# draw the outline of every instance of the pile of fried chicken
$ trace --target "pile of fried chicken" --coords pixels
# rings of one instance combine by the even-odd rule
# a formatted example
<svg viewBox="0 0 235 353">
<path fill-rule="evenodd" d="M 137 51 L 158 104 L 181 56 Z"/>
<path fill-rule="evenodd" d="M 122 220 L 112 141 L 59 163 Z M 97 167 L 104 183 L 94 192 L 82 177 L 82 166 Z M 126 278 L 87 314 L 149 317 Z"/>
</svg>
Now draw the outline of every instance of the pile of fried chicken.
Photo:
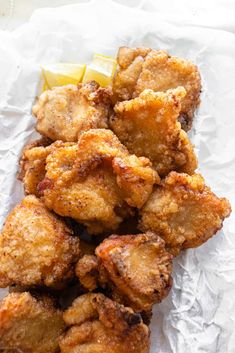
<svg viewBox="0 0 235 353">
<path fill-rule="evenodd" d="M 33 107 L 33 113 L 36 118 L 36 130 L 42 135 L 41 139 L 27 145 L 22 152 L 19 177 L 24 186 L 25 197 L 7 217 L 0 238 L 0 288 L 9 287 L 10 293 L 0 302 L 0 348 L 5 352 L 15 349 L 28 353 L 148 353 L 150 349 L 150 332 L 149 325 L 153 306 L 167 296 L 172 286 L 172 259 L 186 249 L 200 246 L 215 234 L 222 226 L 224 218 L 229 216 L 231 209 L 228 200 L 217 197 L 205 183 L 203 178 L 197 171 L 197 159 L 192 145 L 187 134 L 192 125 L 194 113 L 200 102 L 201 79 L 197 67 L 189 61 L 173 56 L 162 50 L 121 47 L 117 55 L 118 67 L 112 83 L 112 87 L 102 88 L 94 81 L 84 84 L 56 87 L 41 94 Z"/>
</svg>

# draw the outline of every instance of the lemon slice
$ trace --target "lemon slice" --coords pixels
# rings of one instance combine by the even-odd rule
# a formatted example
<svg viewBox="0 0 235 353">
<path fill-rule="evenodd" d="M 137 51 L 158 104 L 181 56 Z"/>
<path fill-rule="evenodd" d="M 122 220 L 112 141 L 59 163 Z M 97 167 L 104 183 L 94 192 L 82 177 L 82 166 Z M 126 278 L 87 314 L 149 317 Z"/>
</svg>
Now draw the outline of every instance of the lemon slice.
<svg viewBox="0 0 235 353">
<path fill-rule="evenodd" d="M 86 65 L 84 64 L 61 63 L 56 63 L 54 64 L 50 64 L 42 66 L 41 66 L 44 79 L 45 83 L 44 86 L 49 88 L 49 89 L 56 86 L 61 86 L 69 84 L 76 84 L 79 82 L 81 82 L 85 71 Z"/>
<path fill-rule="evenodd" d="M 83 78 L 83 82 L 87 82 L 93 80 L 94 80 L 100 84 L 100 86 L 105 87 L 111 84 L 112 79 L 116 70 L 117 63 L 115 59 L 111 57 L 98 54 L 94 54 L 93 60 L 91 64 L 87 66 L 86 71 Z"/>
<path fill-rule="evenodd" d="M 97 66 L 102 67 L 105 71 L 110 72 L 113 76 L 116 70 L 117 62 L 115 58 L 109 56 L 105 56 L 100 54 L 94 54 L 92 64 L 93 64 Z"/>
<path fill-rule="evenodd" d="M 42 92 L 43 92 L 51 88 L 48 87 L 47 81 L 46 83 L 44 76 L 43 79 Z"/>
</svg>

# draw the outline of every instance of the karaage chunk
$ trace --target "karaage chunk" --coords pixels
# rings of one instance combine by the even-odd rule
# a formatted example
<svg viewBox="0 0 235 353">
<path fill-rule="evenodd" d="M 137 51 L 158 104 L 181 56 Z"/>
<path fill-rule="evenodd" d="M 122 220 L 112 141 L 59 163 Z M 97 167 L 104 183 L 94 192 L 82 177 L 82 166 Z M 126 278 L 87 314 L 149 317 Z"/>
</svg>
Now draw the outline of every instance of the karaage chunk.
<svg viewBox="0 0 235 353">
<path fill-rule="evenodd" d="M 129 155 L 127 150 L 110 130 L 100 129 L 85 132 L 80 138 L 78 144 L 65 145 L 55 149 L 49 154 L 46 160 L 46 172 L 45 179 L 38 185 L 38 189 L 43 197 L 45 203 L 48 208 L 54 210 L 58 215 L 70 217 L 87 226 L 89 234 L 96 234 L 101 233 L 107 230 L 112 230 L 116 229 L 123 219 L 132 213 L 131 207 L 142 207 L 152 192 L 153 184 L 159 182 L 159 178 L 157 174 L 151 166 L 151 162 L 145 158 L 139 158 Z"/>
<path fill-rule="evenodd" d="M 154 303 L 159 302 L 167 296 L 171 288 L 172 280 L 171 276 L 172 268 L 172 256 L 165 249 L 165 243 L 159 236 L 151 232 L 143 234 L 120 236 L 112 236 L 104 240 L 96 249 L 96 254 L 101 265 L 107 273 L 108 280 L 106 285 L 109 287 L 109 281 L 111 281 L 114 292 L 117 292 L 119 296 L 123 297 L 124 302 L 135 310 L 144 311 L 151 310 Z"/>
<path fill-rule="evenodd" d="M 76 266 L 76 274 L 79 279 L 80 282 L 85 289 L 89 291 L 92 291 L 96 289 L 98 285 L 99 273 L 99 262 L 96 256 L 92 255 L 84 255 L 79 260 Z"/>
<path fill-rule="evenodd" d="M 153 187 L 153 183 L 159 183 L 160 179 L 157 173 L 154 173 L 153 169 L 151 169 L 152 164 L 150 162 L 148 158 L 142 157 L 138 157 L 134 155 L 129 155 L 125 157 L 114 158 L 112 163 L 113 171 L 116 176 L 116 180 L 122 197 L 129 205 L 134 207 L 141 208 L 146 201 L 149 197 L 152 191 Z"/>
<path fill-rule="evenodd" d="M 27 144 L 23 150 L 22 155 L 20 161 L 20 170 L 18 176 L 19 180 L 23 181 L 25 194 L 27 195 L 32 194 L 39 196 L 37 189 L 37 185 L 44 179 L 46 171 L 45 168 L 46 162 L 46 158 L 50 152 L 52 147 L 50 144 L 51 141 L 45 138 L 42 138 L 31 143 Z"/>
<path fill-rule="evenodd" d="M 61 337 L 60 342 L 61 353 L 127 353 L 148 353 L 150 344 L 149 339 L 149 330 L 147 326 L 143 324 L 140 314 L 135 314 L 131 309 L 123 306 L 109 299 L 101 294 L 86 294 L 76 299 L 73 303 L 72 307 L 67 310 L 64 314 L 64 319 L 67 325 L 72 327 Z"/>
<path fill-rule="evenodd" d="M 28 195 L 33 194 L 40 198 L 41 194 L 40 190 L 38 186 L 42 181 L 47 182 L 45 181 L 46 169 L 46 161 L 47 157 L 52 151 L 62 147 L 70 147 L 74 145 L 74 143 L 70 142 L 65 143 L 61 141 L 57 141 L 47 146 L 39 145 L 36 140 L 35 142 L 26 146 L 23 151 L 20 162 L 20 172 L 17 178 L 23 182 L 25 194 Z"/>
<path fill-rule="evenodd" d="M 70 142 L 76 142 L 81 133 L 92 128 L 107 128 L 109 110 L 110 108 L 110 93 L 108 89 L 99 87 L 99 85 L 94 81 L 84 84 L 72 85 L 68 85 L 60 87 L 55 87 L 42 93 L 33 108 L 33 114 L 36 116 L 37 120 L 36 128 L 38 132 L 54 141 L 59 140 Z"/>
<path fill-rule="evenodd" d="M 79 256 L 79 238 L 73 237 L 68 227 L 55 215 L 48 211 L 42 202 L 34 196 L 31 195 L 24 198 L 21 203 L 14 208 L 7 218 L 0 237 L 0 287 L 6 287 L 11 285 L 30 286 L 40 286 L 42 285 L 59 288 L 72 278 L 74 273 L 74 265 L 77 261 Z"/>
<path fill-rule="evenodd" d="M 22 293 L 11 293 L 0 302 L 0 349 L 12 350 L 15 349 L 19 352 L 30 353 L 54 353 L 58 352 L 59 346 L 58 341 L 60 335 L 65 331 L 65 324 L 62 316 L 62 312 L 54 307 L 52 301 L 48 298 L 36 299 L 26 292 Z"/>
<path fill-rule="evenodd" d="M 113 100 L 116 102 L 126 100 L 137 97 L 146 89 L 151 89 L 155 91 L 164 91 L 175 88 L 182 85 L 186 89 L 186 94 L 182 101 L 179 119 L 183 129 L 187 131 L 191 128 L 194 112 L 200 102 L 201 78 L 197 66 L 191 62 L 174 56 L 170 56 L 166 51 L 158 50 L 153 50 L 146 48 L 138 48 L 134 49 L 126 47 L 120 47 L 118 54 L 118 69 L 113 82 Z"/>
<path fill-rule="evenodd" d="M 128 100 L 132 98 L 135 91 L 135 87 L 137 83 L 139 77 L 141 73 L 145 58 L 152 49 L 144 48 L 136 48 L 120 47 L 117 56 L 118 67 L 114 77 L 112 86 L 113 92 L 113 100 L 115 103 L 118 101 Z"/>
<path fill-rule="evenodd" d="M 185 90 L 182 86 L 165 92 L 155 92 L 151 90 L 146 90 L 142 92 L 138 98 L 116 104 L 114 108 L 115 113 L 110 120 L 110 126 L 123 144 L 127 147 L 130 152 L 138 156 L 144 156 L 150 159 L 160 176 L 164 176 L 173 170 L 192 174 L 197 166 L 197 160 L 193 150 L 193 146 L 189 140 L 187 134 L 182 130 L 180 125 L 177 121 L 180 112 L 182 99 L 185 95 Z"/>
<path fill-rule="evenodd" d="M 97 260 L 93 255 L 86 255 L 79 260 L 76 269 L 76 273 L 80 281 L 87 290 L 95 290 L 95 284 L 109 290 L 113 298 L 129 306 L 136 311 L 150 311 L 154 303 L 159 302 L 166 297 L 171 288 L 172 280 L 171 276 L 172 268 L 172 256 L 165 250 L 164 241 L 158 236 L 150 231 L 145 234 L 141 234 L 120 236 L 114 235 L 104 240 L 96 249 Z"/>
<path fill-rule="evenodd" d="M 203 177 L 199 174 L 190 175 L 171 172 L 167 178 L 162 181 L 161 185 L 157 187 L 143 208 L 140 213 L 141 217 L 139 228 L 143 231 L 150 230 L 156 232 L 165 240 L 168 251 L 176 255 L 183 249 L 191 248 L 199 246 L 205 242 L 217 232 L 222 226 L 224 218 L 229 216 L 231 209 L 230 205 L 227 199 L 223 198 L 219 198 L 205 185 Z"/>
</svg>

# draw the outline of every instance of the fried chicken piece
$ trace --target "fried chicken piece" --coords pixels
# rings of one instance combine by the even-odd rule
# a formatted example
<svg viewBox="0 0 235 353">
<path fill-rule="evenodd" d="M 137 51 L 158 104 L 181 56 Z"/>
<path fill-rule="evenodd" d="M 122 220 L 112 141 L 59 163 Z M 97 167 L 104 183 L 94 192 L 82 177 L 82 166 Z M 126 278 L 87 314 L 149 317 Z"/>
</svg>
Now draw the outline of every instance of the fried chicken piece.
<svg viewBox="0 0 235 353">
<path fill-rule="evenodd" d="M 136 311 L 150 311 L 154 303 L 159 302 L 166 297 L 171 288 L 172 282 L 171 274 L 172 270 L 172 256 L 165 250 L 164 241 L 154 233 L 148 232 L 145 234 L 129 235 L 121 236 L 113 235 L 103 241 L 96 249 L 97 258 L 91 255 L 86 255 L 79 260 L 76 269 L 76 273 L 80 281 L 85 288 L 91 291 L 95 289 L 98 283 L 102 287 L 111 291 L 113 298 L 129 306 Z"/>
<path fill-rule="evenodd" d="M 86 294 L 76 299 L 73 304 L 64 314 L 64 319 L 67 325 L 71 326 L 67 332 L 61 337 L 60 342 L 61 353 L 127 353 L 148 353 L 150 344 L 149 339 L 150 332 L 147 326 L 143 324 L 140 314 L 135 314 L 131 309 L 114 302 L 101 294 Z"/>
<path fill-rule="evenodd" d="M 57 141 L 49 145 L 40 144 L 40 140 L 29 144 L 25 146 L 20 161 L 20 168 L 18 176 L 18 179 L 23 182 L 25 194 L 28 195 L 32 194 L 38 197 L 42 196 L 39 189 L 38 191 L 38 185 L 45 179 L 46 171 L 46 162 L 47 156 L 55 150 L 61 147 L 69 147 L 75 144 L 71 142 L 64 143 L 61 141 Z"/>
<path fill-rule="evenodd" d="M 120 47 L 117 55 L 117 59 L 118 67 L 114 77 L 112 86 L 113 94 L 113 100 L 115 103 L 118 101 L 130 100 L 133 96 L 138 79 L 142 71 L 144 62 L 146 57 L 151 50 L 152 49 L 146 48 L 136 48 Z"/>
<path fill-rule="evenodd" d="M 95 255 L 96 244 L 94 242 L 92 243 L 88 243 L 88 242 L 81 239 L 80 240 L 80 246 L 81 254 L 80 258 L 77 263 L 75 269 L 76 274 L 80 281 L 80 283 L 85 291 L 92 291 L 96 289 L 97 288 L 98 278 L 98 261 Z"/>
<path fill-rule="evenodd" d="M 38 300 L 25 291 L 24 293 L 11 293 L 0 302 L 0 349 L 6 349 L 6 352 L 14 349 L 19 350 L 25 353 L 57 353 L 59 347 L 58 342 L 59 336 L 65 331 L 65 324 L 62 316 L 62 312 L 54 307 L 53 303 L 49 298 L 45 298 Z"/>
<path fill-rule="evenodd" d="M 33 195 L 24 198 L 21 203 L 14 208 L 7 218 L 0 237 L 0 288 L 16 284 L 22 286 L 38 286 L 42 285 L 59 288 L 72 278 L 74 271 L 74 263 L 77 262 L 79 255 L 79 238 L 73 237 L 68 227 L 55 215 L 46 209 L 43 203 Z"/>
<path fill-rule="evenodd" d="M 90 234 L 97 234 L 109 230 L 116 229 L 121 221 L 132 212 L 131 207 L 141 208 L 152 192 L 153 184 L 159 182 L 159 178 L 156 172 L 152 169 L 150 161 L 144 157 L 138 158 L 129 154 L 127 150 L 110 130 L 100 129 L 95 129 L 82 134 L 77 144 L 66 145 L 56 148 L 49 154 L 46 160 L 46 175 L 44 180 L 38 185 L 38 189 L 41 194 L 47 207 L 54 210 L 58 215 L 70 217 L 83 224 L 86 225 Z"/>
<path fill-rule="evenodd" d="M 37 185 L 44 179 L 46 171 L 45 172 L 46 158 L 49 153 L 50 153 L 51 147 L 50 145 L 51 141 L 45 138 L 40 138 L 42 139 L 37 140 L 26 145 L 23 150 L 19 165 L 20 167 L 18 178 L 19 180 L 23 181 L 25 194 L 33 194 L 39 196 L 37 189 Z"/>
<path fill-rule="evenodd" d="M 70 217 L 85 225 L 90 234 L 94 234 L 101 233 L 108 229 L 116 228 L 122 220 L 122 216 L 119 211 L 122 207 L 122 213 L 124 217 L 128 215 L 130 211 L 128 207 L 122 200 L 111 168 L 107 168 L 94 164 L 94 158 L 89 160 L 89 143 L 87 147 L 87 151 L 76 144 L 70 147 L 64 146 L 54 151 L 47 159 L 47 171 L 45 179 L 38 185 L 38 189 L 43 197 L 44 201 L 48 208 L 54 210 L 58 215 Z M 88 156 L 87 160 L 81 166 L 75 167 L 76 158 L 79 154 L 82 158 Z M 97 152 L 97 162 L 100 156 Z"/>
<path fill-rule="evenodd" d="M 181 128 L 180 123 L 177 122 L 181 107 L 181 100 L 185 95 L 185 91 L 183 87 L 178 88 L 164 92 L 154 92 L 151 90 L 146 90 L 141 93 L 139 97 L 129 101 L 126 101 L 116 104 L 114 108 L 115 113 L 110 120 L 110 126 L 123 144 L 127 147 L 130 152 L 140 156 L 144 156 L 150 159 L 160 176 L 164 176 L 173 170 L 192 174 L 197 166 L 197 161 L 191 144 L 186 133 Z"/>
<path fill-rule="evenodd" d="M 94 81 L 84 84 L 72 85 L 68 85 L 60 87 L 55 87 L 42 93 L 32 110 L 37 119 L 36 128 L 38 132 L 54 141 L 59 140 L 71 142 L 76 142 L 81 133 L 92 128 L 107 128 L 109 110 L 110 108 L 110 91 L 106 88 L 99 87 L 99 85 Z"/>
<path fill-rule="evenodd" d="M 96 254 L 101 265 L 107 273 L 108 281 L 105 286 L 109 287 L 109 281 L 112 282 L 113 291 L 118 293 L 118 295 L 122 297 L 125 304 L 131 306 L 134 310 L 145 311 L 151 310 L 154 303 L 159 302 L 167 296 L 171 288 L 172 282 L 171 274 L 172 270 L 172 256 L 165 249 L 165 243 L 157 234 L 150 232 L 143 234 L 119 236 L 114 235 L 104 240 L 96 249 Z"/>
<path fill-rule="evenodd" d="M 141 218 L 139 228 L 143 231 L 150 230 L 156 232 L 165 240 L 167 249 L 173 254 L 176 255 L 183 249 L 191 248 L 199 246 L 205 242 L 217 232 L 222 226 L 224 218 L 229 216 L 231 209 L 230 205 L 227 199 L 223 198 L 219 198 L 205 185 L 203 177 L 199 174 L 190 175 L 171 172 L 167 178 L 162 181 L 161 185 L 157 187 L 148 201 L 140 212 Z"/>
<path fill-rule="evenodd" d="M 87 254 L 83 256 L 79 260 L 76 266 L 76 274 L 79 279 L 80 282 L 85 289 L 91 292 L 98 288 L 99 274 L 99 262 L 96 256 L 94 255 L 87 255 Z"/>
<path fill-rule="evenodd" d="M 191 128 L 194 112 L 200 102 L 201 78 L 197 66 L 191 62 L 174 56 L 170 56 L 166 51 L 158 50 L 153 50 L 146 48 L 138 48 L 134 49 L 126 47 L 120 47 L 118 54 L 118 69 L 113 82 L 113 98 L 114 102 L 126 100 L 137 97 L 146 89 L 151 89 L 155 91 L 164 91 L 175 88 L 182 85 L 186 89 L 186 94 L 182 101 L 179 119 L 183 129 L 187 131 Z"/>
</svg>

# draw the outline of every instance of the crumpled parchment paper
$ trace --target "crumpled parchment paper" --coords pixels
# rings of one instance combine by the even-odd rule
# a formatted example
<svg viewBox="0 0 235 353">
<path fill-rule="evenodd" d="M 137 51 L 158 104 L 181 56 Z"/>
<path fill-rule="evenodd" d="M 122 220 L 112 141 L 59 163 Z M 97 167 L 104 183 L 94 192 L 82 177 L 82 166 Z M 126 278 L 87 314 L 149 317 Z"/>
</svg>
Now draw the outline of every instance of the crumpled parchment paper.
<svg viewBox="0 0 235 353">
<path fill-rule="evenodd" d="M 56 62 L 88 62 L 94 53 L 115 55 L 118 47 L 122 45 L 137 46 L 143 45 L 167 50 L 172 54 L 184 57 L 194 61 L 199 67 L 202 77 L 203 88 L 200 108 L 195 119 L 191 137 L 194 143 L 199 160 L 199 169 L 212 189 L 219 195 L 228 197 L 234 207 L 235 200 L 235 34 L 226 30 L 206 27 L 202 25 L 182 23 L 171 15 L 171 21 L 159 14 L 153 0 L 142 1 L 143 10 L 126 6 L 108 0 L 96 1 L 58 8 L 37 10 L 28 23 L 13 32 L 0 32 L 0 226 L 7 214 L 23 195 L 21 182 L 16 181 L 19 157 L 24 144 L 37 135 L 34 130 L 35 121 L 31 114 L 32 103 L 39 91 L 40 79 L 40 64 Z M 235 233 L 234 215 L 232 215 L 225 223 L 222 231 L 200 248 L 183 253 L 174 263 L 174 284 L 170 295 L 163 303 L 156 305 L 152 325 L 152 353 L 235 353 Z M 1 290 L 2 295 L 7 291 Z"/>
</svg>

